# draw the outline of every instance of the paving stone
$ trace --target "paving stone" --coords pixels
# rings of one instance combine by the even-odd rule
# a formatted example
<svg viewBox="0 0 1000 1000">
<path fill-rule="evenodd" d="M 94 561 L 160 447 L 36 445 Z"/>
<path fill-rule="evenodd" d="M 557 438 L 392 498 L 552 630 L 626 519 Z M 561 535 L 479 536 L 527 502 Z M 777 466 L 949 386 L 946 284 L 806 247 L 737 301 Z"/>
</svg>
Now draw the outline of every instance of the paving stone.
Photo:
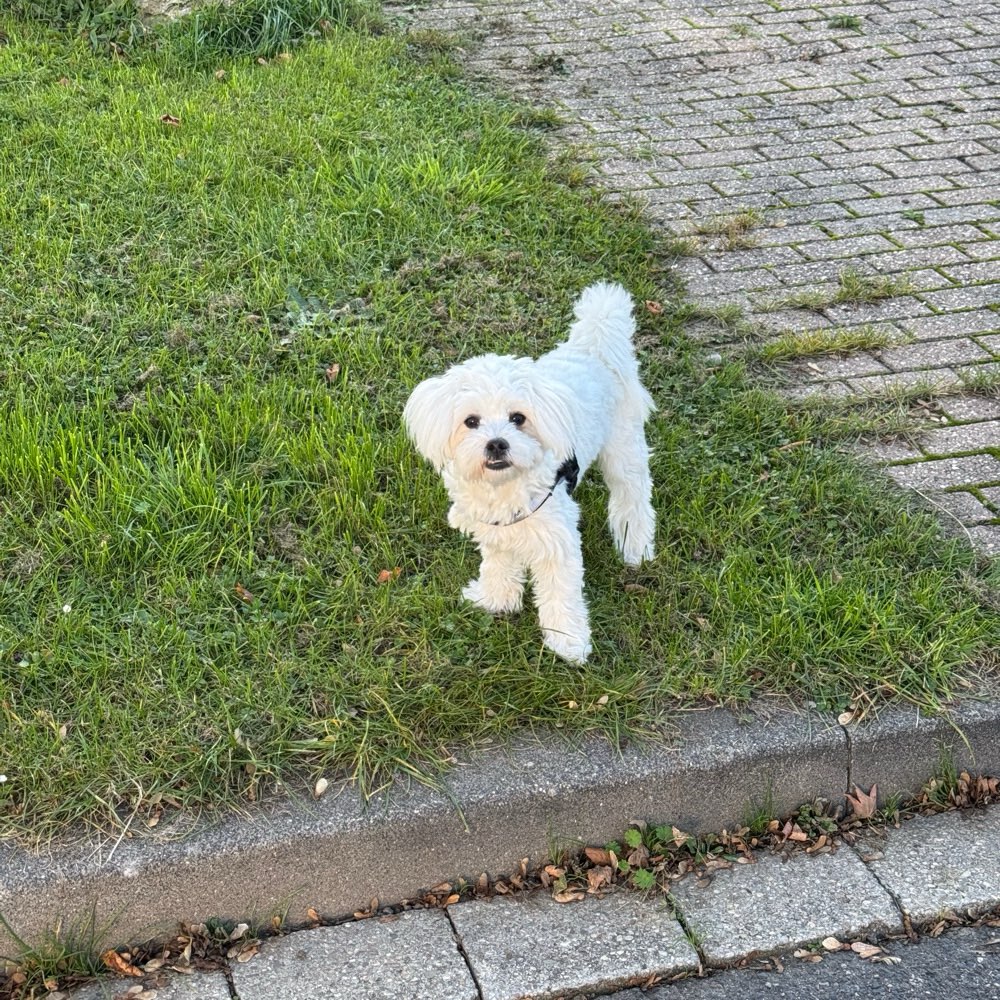
<svg viewBox="0 0 1000 1000">
<path fill-rule="evenodd" d="M 899 371 L 944 367 L 965 362 L 990 360 L 990 354 L 971 339 L 963 338 L 952 338 L 943 340 L 924 342 L 883 349 L 880 353 L 881 360 L 892 370 Z"/>
<path fill-rule="evenodd" d="M 962 287 L 925 292 L 921 294 L 921 299 L 940 312 L 946 310 L 976 309 L 986 306 L 994 306 L 1000 304 L 1000 286 L 994 285 L 973 285 Z"/>
<path fill-rule="evenodd" d="M 943 411 L 950 419 L 959 421 L 984 420 L 1000 418 L 1000 399 L 983 396 L 948 396 L 940 398 L 939 403 Z"/>
<path fill-rule="evenodd" d="M 558 904 L 547 894 L 538 893 L 515 901 L 499 897 L 453 906 L 449 911 L 481 990 L 482 1000 L 506 1000 L 558 998 L 584 990 L 600 992 L 641 983 L 656 975 L 666 976 L 697 968 L 700 960 L 665 901 L 622 892 L 599 899 L 589 898 L 574 904 Z"/>
<path fill-rule="evenodd" d="M 974 526 L 967 529 L 970 542 L 977 551 L 992 557 L 1000 556 L 1000 525 L 993 526 Z"/>
<path fill-rule="evenodd" d="M 946 391 L 964 385 L 957 372 L 949 368 L 939 369 L 904 371 L 883 376 L 877 375 L 850 379 L 849 384 L 853 392 L 861 394 L 869 394 L 882 395 L 902 389 L 922 388 L 931 393 Z"/>
<path fill-rule="evenodd" d="M 986 333 L 1000 328 L 1000 315 L 989 310 L 981 310 L 904 318 L 899 321 L 899 325 L 917 340 L 934 340 L 948 337 Z M 978 341 L 983 344 L 981 336 Z"/>
<path fill-rule="evenodd" d="M 189 975 L 171 975 L 163 984 L 149 987 L 157 1000 L 230 1000 L 231 994 L 225 977 L 222 973 L 206 972 Z M 108 979 L 85 986 L 71 993 L 72 1000 L 116 1000 L 124 995 L 135 984 L 135 980 Z"/>
<path fill-rule="evenodd" d="M 1000 509 L 1000 486 L 983 488 L 980 492 L 988 504 L 995 510 Z"/>
<path fill-rule="evenodd" d="M 842 849 L 833 854 L 810 856 L 801 853 L 785 858 L 768 854 L 760 855 L 756 864 L 741 865 L 715 872 L 707 886 L 690 876 L 674 884 L 670 890 L 685 923 L 695 936 L 707 961 L 712 965 L 727 965 L 751 953 L 767 954 L 787 951 L 828 936 L 851 937 L 893 932 L 901 926 L 901 918 L 890 897 L 852 851 Z"/>
<path fill-rule="evenodd" d="M 950 487 L 975 485 L 1000 482 L 1000 460 L 990 455 L 976 455 L 956 458 L 936 459 L 904 465 L 891 466 L 886 470 L 892 478 L 901 485 L 919 489 L 945 489 Z"/>
<path fill-rule="evenodd" d="M 954 811 L 907 823 L 884 838 L 872 836 L 863 839 L 858 848 L 882 884 L 891 892 L 914 923 L 925 923 L 950 910 L 960 913 L 983 910 L 1000 903 L 1000 808 Z"/>
<path fill-rule="evenodd" d="M 240 1000 L 405 1000 L 477 1000 L 478 995 L 474 981 L 458 949 L 447 914 L 440 910 L 413 910 L 392 918 L 373 919 L 311 930 L 264 942 L 259 955 L 248 963 L 235 965 L 231 973 Z"/>
<path fill-rule="evenodd" d="M 870 354 L 862 351 L 844 355 L 819 356 L 798 360 L 798 367 L 810 380 L 821 379 L 838 379 L 884 373 L 889 370 Z"/>
<path fill-rule="evenodd" d="M 977 337 L 977 342 L 979 343 L 994 355 L 1000 356 L 1000 333 L 990 335 Z M 1000 323 L 1000 315 L 997 315 L 997 322 Z"/>
<path fill-rule="evenodd" d="M 921 435 L 921 445 L 927 454 L 946 455 L 962 452 L 980 451 L 989 448 L 1000 448 L 1000 419 L 936 428 Z"/>
</svg>

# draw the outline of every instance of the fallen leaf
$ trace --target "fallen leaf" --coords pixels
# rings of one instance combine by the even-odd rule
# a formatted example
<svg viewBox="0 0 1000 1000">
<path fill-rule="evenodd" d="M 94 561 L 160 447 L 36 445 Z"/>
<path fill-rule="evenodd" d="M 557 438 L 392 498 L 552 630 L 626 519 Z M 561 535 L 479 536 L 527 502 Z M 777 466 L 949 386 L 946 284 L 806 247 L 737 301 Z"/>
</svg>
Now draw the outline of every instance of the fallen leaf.
<svg viewBox="0 0 1000 1000">
<path fill-rule="evenodd" d="M 103 964 L 110 970 L 120 975 L 138 977 L 143 975 L 142 970 L 133 965 L 117 952 L 113 949 L 109 949 L 101 954 L 100 958 Z"/>
<path fill-rule="evenodd" d="M 67 86 L 71 85 L 70 79 L 64 76 L 63 76 L 58 79 L 57 83 L 61 86 Z"/>
<path fill-rule="evenodd" d="M 544 869 L 545 873 L 554 878 L 561 878 L 565 873 L 565 868 L 552 865 L 547 865 Z M 588 857 L 590 856 L 589 853 L 589 849 L 587 849 Z M 595 863 L 599 863 L 596 860 Z"/>
<path fill-rule="evenodd" d="M 320 798 L 327 790 L 329 786 L 328 780 L 321 776 L 316 782 L 313 790 L 314 798 Z"/>
<path fill-rule="evenodd" d="M 862 958 L 867 959 L 879 954 L 883 951 L 880 947 L 860 941 L 855 941 L 850 946 L 851 950 L 857 954 Z"/>
<path fill-rule="evenodd" d="M 654 300 L 645 300 L 645 308 L 653 315 L 658 315 L 663 312 L 663 308 L 662 304 Z"/>
<path fill-rule="evenodd" d="M 609 695 L 605 694 L 600 697 L 597 701 L 597 704 L 601 706 L 607 705 L 609 701 Z"/>
<path fill-rule="evenodd" d="M 448 906 L 453 905 L 461 900 L 460 894 L 452 893 L 443 901 L 443 905 Z"/>
<path fill-rule="evenodd" d="M 402 572 L 401 567 L 394 567 L 392 570 L 384 569 L 379 572 L 377 579 L 377 584 L 382 585 L 398 578 Z"/>
<path fill-rule="evenodd" d="M 813 953 L 805 949 L 800 948 L 793 952 L 793 957 L 800 959 L 806 959 L 811 957 Z"/>
<path fill-rule="evenodd" d="M 837 951 L 845 947 L 842 942 L 835 937 L 831 936 L 824 939 L 821 943 L 823 948 L 828 951 Z"/>
<path fill-rule="evenodd" d="M 643 585 L 633 582 L 629 582 L 624 585 L 625 592 L 632 593 L 649 593 L 649 588 Z"/>
<path fill-rule="evenodd" d="M 610 852 L 603 848 L 591 847 L 586 847 L 584 851 L 587 858 L 595 865 L 611 865 L 611 857 Z"/>
<path fill-rule="evenodd" d="M 487 873 L 483 872 L 477 880 L 476 887 L 476 891 L 480 893 L 484 893 L 488 891 L 489 883 L 489 879 Z"/>
<path fill-rule="evenodd" d="M 282 62 L 289 62 L 292 58 L 292 54 L 286 51 L 280 53 L 275 56 L 275 61 Z"/>
<path fill-rule="evenodd" d="M 230 934 L 228 940 L 231 942 L 235 941 L 243 937 L 249 929 L 249 924 L 242 922 L 237 924 L 233 931 Z"/>
<path fill-rule="evenodd" d="M 570 903 L 579 901 L 585 898 L 585 894 L 579 890 L 567 889 L 553 894 L 552 898 L 558 903 Z"/>
<path fill-rule="evenodd" d="M 221 81 L 225 79 L 227 75 L 226 70 L 219 68 L 214 73 L 214 79 Z"/>
<path fill-rule="evenodd" d="M 854 718 L 855 712 L 852 710 L 846 710 L 839 715 L 837 720 L 840 725 L 848 725 Z"/>
<path fill-rule="evenodd" d="M 239 583 L 236 583 L 234 589 L 235 594 L 240 600 L 247 604 L 251 604 L 254 600 L 254 595 Z"/>
<path fill-rule="evenodd" d="M 863 792 L 858 786 L 854 786 L 854 794 L 847 794 L 846 798 L 850 804 L 854 815 L 859 819 L 867 819 L 873 816 L 877 808 L 877 784 L 873 784 L 868 793 Z"/>
<path fill-rule="evenodd" d="M 331 384 L 336 381 L 340 373 L 341 367 L 338 363 L 332 363 L 326 367 L 324 372 L 327 383 Z"/>
<path fill-rule="evenodd" d="M 180 119 L 175 116 L 168 114 L 162 114 L 159 119 L 161 123 L 174 127 L 179 127 L 181 123 Z"/>
<path fill-rule="evenodd" d="M 236 957 L 236 961 L 241 964 L 249 961 L 259 953 L 259 944 L 255 944 L 250 947 L 240 952 Z"/>
<path fill-rule="evenodd" d="M 588 893 L 597 893 L 603 888 L 610 885 L 613 880 L 613 871 L 610 866 L 596 866 L 587 871 L 588 889 Z"/>
<path fill-rule="evenodd" d="M 313 908 L 311 907 L 307 909 L 307 918 L 313 923 L 319 923 L 321 919 L 319 913 Z"/>
</svg>

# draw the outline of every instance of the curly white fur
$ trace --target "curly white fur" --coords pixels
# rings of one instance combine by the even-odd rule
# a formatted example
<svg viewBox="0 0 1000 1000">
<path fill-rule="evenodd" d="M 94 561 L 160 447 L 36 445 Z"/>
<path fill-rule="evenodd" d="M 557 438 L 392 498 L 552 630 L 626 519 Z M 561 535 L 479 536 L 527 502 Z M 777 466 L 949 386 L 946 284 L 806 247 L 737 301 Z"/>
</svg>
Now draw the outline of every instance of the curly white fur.
<svg viewBox="0 0 1000 1000">
<path fill-rule="evenodd" d="M 520 610 L 526 574 L 530 573 L 545 644 L 562 658 L 583 663 L 592 651 L 588 612 L 583 590 L 583 559 L 578 527 L 579 507 L 562 483 L 552 490 L 560 466 L 574 455 L 582 475 L 596 459 L 609 490 L 609 524 L 616 545 L 627 565 L 653 558 L 655 526 L 645 422 L 655 406 L 641 382 L 631 340 L 635 330 L 631 297 L 619 284 L 601 283 L 587 288 L 578 299 L 568 340 L 537 360 L 493 355 L 476 357 L 416 386 L 404 409 L 404 423 L 419 452 L 441 473 L 452 503 L 448 516 L 449 525 L 475 538 L 483 557 L 479 577 L 463 589 L 464 597 L 493 614 Z"/>
</svg>

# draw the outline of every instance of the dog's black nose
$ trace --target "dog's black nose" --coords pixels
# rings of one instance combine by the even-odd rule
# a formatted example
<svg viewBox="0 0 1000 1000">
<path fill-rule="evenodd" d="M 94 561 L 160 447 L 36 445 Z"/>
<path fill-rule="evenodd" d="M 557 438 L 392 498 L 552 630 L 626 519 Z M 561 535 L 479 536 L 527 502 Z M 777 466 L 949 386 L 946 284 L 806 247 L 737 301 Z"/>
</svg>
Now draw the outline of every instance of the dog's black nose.
<svg viewBox="0 0 1000 1000">
<path fill-rule="evenodd" d="M 499 438 L 488 440 L 485 446 L 485 451 L 489 458 L 498 459 L 504 455 L 509 449 L 509 444 L 505 439 Z"/>
</svg>

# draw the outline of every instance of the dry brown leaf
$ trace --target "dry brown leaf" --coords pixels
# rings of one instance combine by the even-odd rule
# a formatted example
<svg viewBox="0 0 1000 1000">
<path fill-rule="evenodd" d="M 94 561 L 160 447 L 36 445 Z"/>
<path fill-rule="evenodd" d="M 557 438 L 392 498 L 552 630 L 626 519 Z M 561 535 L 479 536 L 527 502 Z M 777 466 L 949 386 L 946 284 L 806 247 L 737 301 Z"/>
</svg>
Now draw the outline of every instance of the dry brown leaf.
<svg viewBox="0 0 1000 1000">
<path fill-rule="evenodd" d="M 168 114 L 162 114 L 159 119 L 161 123 L 174 127 L 179 127 L 181 123 L 180 119 L 175 116 Z"/>
<path fill-rule="evenodd" d="M 611 857 L 610 852 L 605 849 L 596 847 L 586 847 L 584 851 L 587 858 L 595 865 L 611 865 Z"/>
<path fill-rule="evenodd" d="M 805 949 L 800 948 L 793 952 L 793 957 L 800 959 L 806 959 L 810 957 L 813 953 Z"/>
<path fill-rule="evenodd" d="M 663 308 L 662 304 L 654 300 L 646 300 L 645 303 L 646 308 L 652 315 L 658 315 L 663 312 Z"/>
<path fill-rule="evenodd" d="M 609 695 L 603 694 L 597 701 L 597 705 L 602 706 L 607 705 L 609 701 Z"/>
<path fill-rule="evenodd" d="M 488 891 L 489 885 L 489 879 L 487 873 L 483 872 L 477 880 L 476 887 L 476 891 L 480 893 L 484 893 Z"/>
<path fill-rule="evenodd" d="M 598 892 L 603 888 L 611 884 L 613 880 L 613 870 L 608 866 L 598 866 L 587 870 L 588 892 L 593 894 Z"/>
<path fill-rule="evenodd" d="M 867 819 L 872 817 L 877 809 L 877 784 L 873 784 L 867 794 L 857 786 L 854 787 L 854 794 L 848 793 L 846 797 L 851 806 L 853 814 L 859 819 Z"/>
<path fill-rule="evenodd" d="M 329 782 L 325 777 L 320 777 L 315 784 L 313 792 L 314 798 L 318 799 L 328 790 Z"/>
<path fill-rule="evenodd" d="M 142 971 L 113 949 L 109 949 L 101 954 L 100 958 L 103 964 L 111 971 L 124 976 L 139 977 L 143 975 Z"/>
<path fill-rule="evenodd" d="M 848 725 L 854 718 L 855 713 L 854 710 L 846 710 L 839 715 L 837 720 L 840 725 Z"/>
<path fill-rule="evenodd" d="M 545 873 L 554 878 L 561 878 L 565 873 L 565 868 L 552 865 L 547 865 L 544 869 Z M 595 859 L 591 858 L 595 863 L 599 863 Z M 589 856 L 589 848 L 588 850 L 588 858 Z"/>
<path fill-rule="evenodd" d="M 557 903 L 570 903 L 579 901 L 585 898 L 585 894 L 579 890 L 571 889 L 567 889 L 560 892 L 554 893 L 552 897 Z"/>
<path fill-rule="evenodd" d="M 252 593 L 239 583 L 236 583 L 234 589 L 236 596 L 242 601 L 247 604 L 251 604 L 254 600 L 254 596 Z"/>
<path fill-rule="evenodd" d="M 861 958 L 868 959 L 883 952 L 880 947 L 860 941 L 855 941 L 850 945 L 851 950 L 860 956 Z"/>
<path fill-rule="evenodd" d="M 214 79 L 221 81 L 226 79 L 227 75 L 226 70 L 219 68 L 214 73 Z"/>
<path fill-rule="evenodd" d="M 398 578 L 402 572 L 401 567 L 397 566 L 390 570 L 388 569 L 384 569 L 380 571 L 377 578 L 377 582 L 379 585 L 383 585 Z"/>
<path fill-rule="evenodd" d="M 241 964 L 249 961 L 259 953 L 259 944 L 255 944 L 250 947 L 243 950 L 236 957 L 236 961 Z"/>
<path fill-rule="evenodd" d="M 337 380 L 341 370 L 340 364 L 336 363 L 332 363 L 326 367 L 324 372 L 325 378 L 328 384 L 331 384 Z"/>
<path fill-rule="evenodd" d="M 831 936 L 824 939 L 821 943 L 823 948 L 828 951 L 837 951 L 843 949 L 845 946 L 840 940 L 835 937 Z"/>
</svg>

